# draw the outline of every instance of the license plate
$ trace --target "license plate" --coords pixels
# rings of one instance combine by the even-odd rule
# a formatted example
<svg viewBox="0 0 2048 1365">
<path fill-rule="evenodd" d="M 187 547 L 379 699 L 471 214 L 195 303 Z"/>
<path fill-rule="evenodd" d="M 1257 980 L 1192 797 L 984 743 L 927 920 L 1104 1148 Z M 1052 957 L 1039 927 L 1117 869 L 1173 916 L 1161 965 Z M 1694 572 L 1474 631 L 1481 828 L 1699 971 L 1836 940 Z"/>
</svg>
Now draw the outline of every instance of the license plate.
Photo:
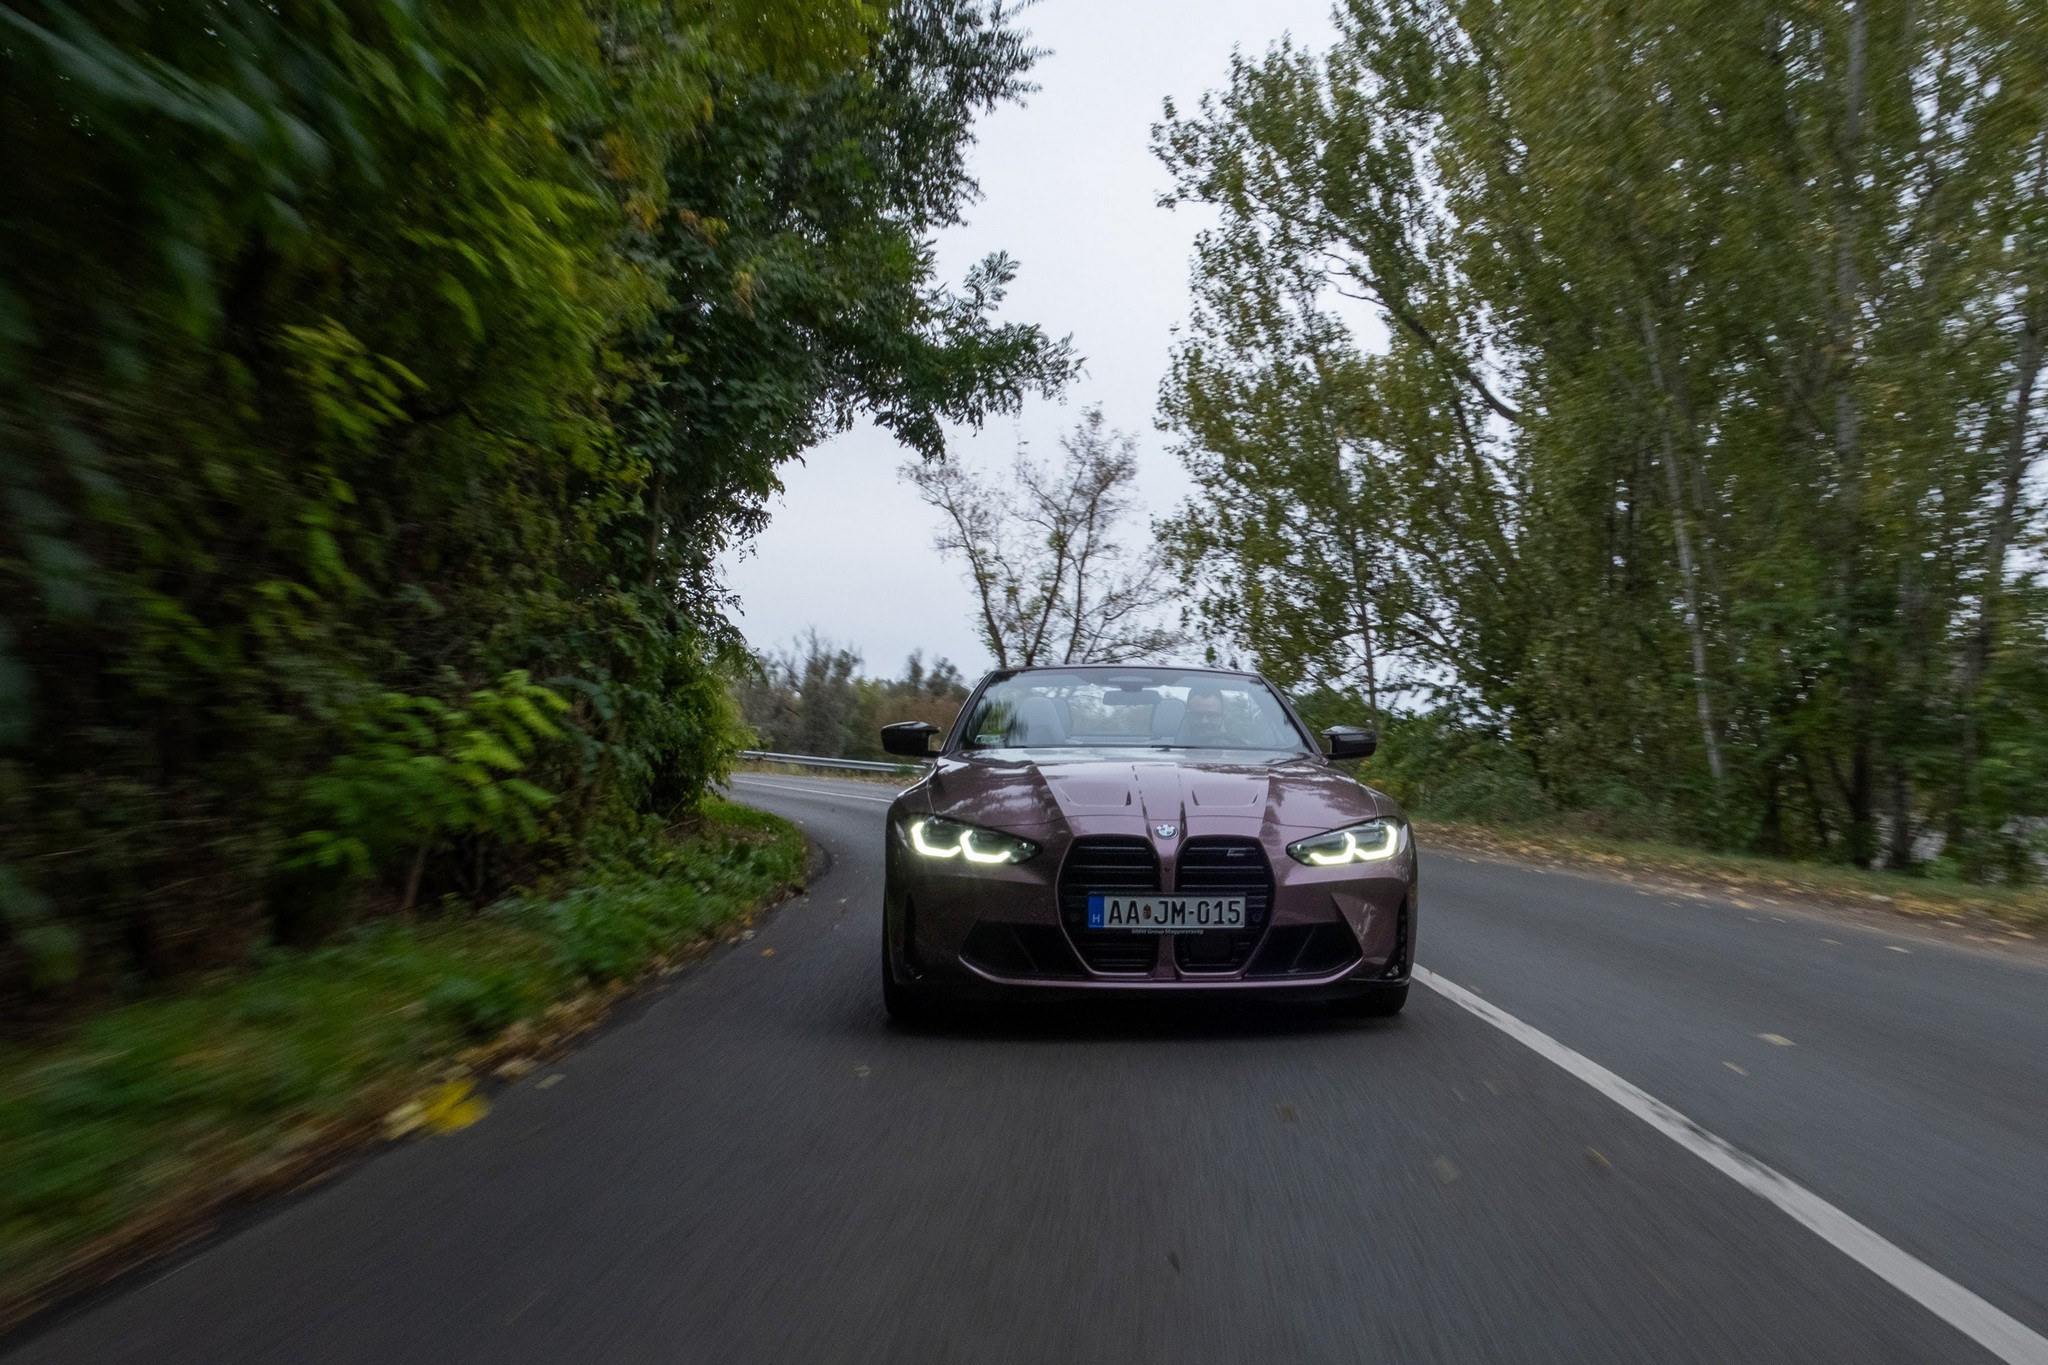
<svg viewBox="0 0 2048 1365">
<path fill-rule="evenodd" d="M 1096 895 L 1088 897 L 1089 928 L 1099 930 L 1123 930 L 1139 933 L 1192 933 L 1206 930 L 1243 928 L 1245 921 L 1245 897 L 1157 896 Z"/>
</svg>

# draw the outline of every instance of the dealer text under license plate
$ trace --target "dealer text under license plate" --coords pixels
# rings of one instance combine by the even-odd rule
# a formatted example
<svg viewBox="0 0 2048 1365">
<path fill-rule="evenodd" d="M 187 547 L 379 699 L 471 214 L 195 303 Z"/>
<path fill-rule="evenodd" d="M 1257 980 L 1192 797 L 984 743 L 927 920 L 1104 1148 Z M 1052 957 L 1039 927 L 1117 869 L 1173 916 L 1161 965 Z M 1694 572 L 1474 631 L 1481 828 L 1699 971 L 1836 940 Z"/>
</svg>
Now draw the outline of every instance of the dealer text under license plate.
<svg viewBox="0 0 2048 1365">
<path fill-rule="evenodd" d="M 1124 930 L 1143 933 L 1191 933 L 1205 930 L 1242 928 L 1245 923 L 1245 897 L 1156 896 L 1123 896 L 1094 894 L 1088 898 L 1088 922 L 1090 929 Z"/>
</svg>

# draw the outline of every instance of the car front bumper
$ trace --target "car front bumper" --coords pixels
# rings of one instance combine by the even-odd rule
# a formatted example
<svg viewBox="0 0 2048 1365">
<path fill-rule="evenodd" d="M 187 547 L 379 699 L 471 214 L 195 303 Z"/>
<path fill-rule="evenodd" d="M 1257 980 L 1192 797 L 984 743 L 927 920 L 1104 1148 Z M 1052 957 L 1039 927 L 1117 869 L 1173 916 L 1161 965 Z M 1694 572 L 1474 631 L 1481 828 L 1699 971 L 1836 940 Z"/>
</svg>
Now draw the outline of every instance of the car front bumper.
<svg viewBox="0 0 2048 1365">
<path fill-rule="evenodd" d="M 1297 864 L 1261 840 L 1272 880 L 1263 922 L 1243 962 L 1225 969 L 1189 966 L 1169 935 L 1145 936 L 1159 940 L 1149 967 L 1103 971 L 1088 962 L 1071 915 L 1061 915 L 1062 871 L 1069 848 L 1059 843 L 1025 864 L 964 868 L 919 857 L 892 833 L 885 908 L 898 978 L 967 999 L 1145 996 L 1188 994 L 1262 999 L 1335 1000 L 1405 983 L 1414 953 L 1419 903 L 1413 846 L 1387 863 L 1322 869 Z"/>
</svg>

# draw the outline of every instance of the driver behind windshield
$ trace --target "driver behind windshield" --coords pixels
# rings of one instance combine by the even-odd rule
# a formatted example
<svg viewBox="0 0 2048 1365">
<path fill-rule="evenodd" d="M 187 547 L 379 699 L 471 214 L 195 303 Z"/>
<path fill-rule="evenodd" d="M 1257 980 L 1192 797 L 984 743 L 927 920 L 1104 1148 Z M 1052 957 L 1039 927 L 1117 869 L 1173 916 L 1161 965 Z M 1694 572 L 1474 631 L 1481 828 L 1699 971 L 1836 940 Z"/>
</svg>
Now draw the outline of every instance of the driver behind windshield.
<svg viewBox="0 0 2048 1365">
<path fill-rule="evenodd" d="M 1212 686 L 1196 686 L 1188 695 L 1179 730 L 1179 742 L 1191 746 L 1214 746 L 1232 744 L 1233 740 L 1226 727 L 1224 700 L 1220 691 Z"/>
</svg>

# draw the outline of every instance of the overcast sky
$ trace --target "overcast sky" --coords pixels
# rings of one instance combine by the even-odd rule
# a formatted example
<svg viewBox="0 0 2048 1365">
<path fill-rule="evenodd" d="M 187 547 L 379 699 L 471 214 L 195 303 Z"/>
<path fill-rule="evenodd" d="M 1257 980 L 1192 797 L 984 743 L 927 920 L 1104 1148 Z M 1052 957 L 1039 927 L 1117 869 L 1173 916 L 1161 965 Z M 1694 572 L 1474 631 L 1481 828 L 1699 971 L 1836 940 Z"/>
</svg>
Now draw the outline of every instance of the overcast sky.
<svg viewBox="0 0 2048 1365">
<path fill-rule="evenodd" d="M 986 196 L 940 243 L 941 269 L 956 283 L 974 261 L 994 250 L 1007 250 L 1022 266 L 1004 313 L 1073 337 L 1088 370 L 1062 402 L 1032 401 L 1018 417 L 998 419 L 977 436 L 956 435 L 953 455 L 981 467 L 1005 465 L 1020 442 L 1047 459 L 1085 406 L 1101 403 L 1111 424 L 1139 436 L 1142 466 L 1140 492 L 1150 512 L 1163 513 L 1180 500 L 1186 481 L 1153 423 L 1174 329 L 1187 314 L 1187 265 L 1202 213 L 1155 207 L 1166 173 L 1149 153 L 1149 131 L 1169 95 L 1187 110 L 1203 92 L 1222 85 L 1234 46 L 1256 54 L 1285 33 L 1321 49 L 1332 36 L 1326 0 L 1042 0 L 1024 15 L 1037 45 L 1051 50 L 1033 74 L 1041 90 L 983 122 L 973 164 Z M 862 652 L 869 674 L 895 675 L 912 649 L 953 659 L 971 677 L 991 664 L 972 627 L 973 598 L 959 567 L 932 550 L 937 518 L 895 474 L 908 455 L 885 434 L 863 424 L 783 469 L 785 488 L 766 533 L 725 565 L 727 581 L 741 599 L 740 625 L 755 648 L 781 648 L 808 626 Z"/>
</svg>

